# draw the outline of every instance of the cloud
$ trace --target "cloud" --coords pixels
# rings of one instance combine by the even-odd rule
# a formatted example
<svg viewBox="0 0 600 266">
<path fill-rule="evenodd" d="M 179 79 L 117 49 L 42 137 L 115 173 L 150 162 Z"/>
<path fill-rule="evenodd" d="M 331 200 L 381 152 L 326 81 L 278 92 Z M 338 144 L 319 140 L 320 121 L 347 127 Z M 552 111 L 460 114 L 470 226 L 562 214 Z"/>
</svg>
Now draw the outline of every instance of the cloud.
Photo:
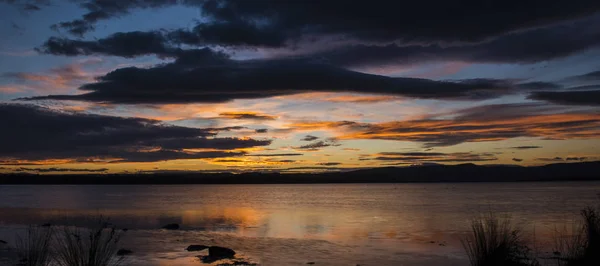
<svg viewBox="0 0 600 266">
<path fill-rule="evenodd" d="M 313 136 L 311 135 L 307 135 L 300 140 L 302 141 L 313 141 L 319 139 L 319 137 Z"/>
<path fill-rule="evenodd" d="M 13 5 L 19 8 L 23 11 L 28 12 L 38 11 L 42 9 L 42 8 L 51 5 L 50 0 L 0 0 L 0 3 L 4 3 Z"/>
<path fill-rule="evenodd" d="M 599 35 L 600 14 L 590 15 L 582 10 L 564 17 L 555 17 L 556 21 L 543 21 L 543 15 L 536 9 L 536 15 L 526 19 L 522 18 L 525 25 L 507 24 L 504 30 L 493 32 L 487 23 L 486 29 L 476 28 L 483 35 L 467 37 L 469 25 L 462 25 L 460 32 L 455 35 L 446 35 L 451 29 L 437 23 L 422 31 L 415 31 L 415 22 L 396 28 L 391 28 L 389 20 L 381 24 L 373 23 L 373 17 L 362 22 L 356 19 L 365 15 L 361 12 L 351 19 L 354 24 L 366 23 L 347 29 L 348 21 L 331 31 L 319 33 L 318 27 L 334 25 L 320 25 L 316 28 L 309 27 L 313 19 L 293 27 L 300 27 L 289 32 L 284 28 L 290 25 L 277 25 L 278 21 L 272 21 L 273 25 L 266 24 L 262 26 L 254 25 L 257 21 L 243 21 L 249 17 L 223 17 L 212 12 L 235 12 L 240 16 L 247 9 L 254 9 L 243 4 L 224 1 L 217 7 L 211 6 L 203 11 L 216 21 L 198 24 L 193 30 L 181 29 L 169 31 L 121 32 L 93 41 L 85 41 L 54 37 L 47 40 L 37 51 L 45 53 L 68 56 L 98 54 L 132 57 L 151 54 L 185 59 L 196 50 L 184 50 L 180 48 L 182 44 L 193 47 L 212 45 L 240 47 L 254 47 L 258 46 L 275 47 L 291 47 L 293 56 L 324 62 L 337 66 L 352 67 L 394 64 L 407 65 L 426 62 L 437 61 L 479 63 L 531 63 L 568 56 L 592 48 L 600 47 L 600 33 Z M 311 52 L 309 47 L 302 47 L 297 41 L 305 35 L 312 39 L 325 39 L 336 34 L 343 34 L 344 45 L 320 45 L 324 47 Z M 379 32 L 389 36 L 385 38 L 374 38 L 367 33 Z M 362 34 L 353 32 L 362 27 L 370 28 Z M 293 8 L 313 7 L 309 4 L 303 3 Z M 503 18 L 501 22 L 496 21 L 492 24 L 507 23 L 510 19 Z M 592 5 L 599 9 L 599 4 L 582 3 L 581 6 Z M 268 9 L 278 12 L 282 10 L 272 10 L 283 4 L 278 4 Z M 429 24 L 419 16 L 419 23 Z M 386 15 L 378 12 L 377 20 Z M 520 13 L 524 7 L 520 6 L 515 12 Z M 265 13 L 256 13 L 249 16 L 261 16 Z M 453 16 L 457 14 L 448 14 L 444 12 L 443 16 Z M 393 14 L 393 20 L 399 19 L 397 14 Z M 477 15 L 471 19 L 484 19 Z M 297 14 L 287 14 L 293 17 L 297 19 Z M 429 32 L 431 36 L 419 36 Z M 381 4 L 371 8 L 382 8 Z M 340 15 L 338 10 L 332 17 Z M 364 99 L 367 103 L 375 99 Z M 229 7 L 236 10 L 225 11 Z M 320 10 L 319 13 L 332 11 Z M 464 21 L 464 17 L 460 17 L 459 21 Z M 327 23 L 334 23 L 328 19 Z"/>
<path fill-rule="evenodd" d="M 600 80 L 600 69 L 599 71 L 595 71 L 591 72 L 581 75 L 570 77 L 566 79 L 570 80 L 589 81 L 596 81 Z"/>
<path fill-rule="evenodd" d="M 600 34 L 598 34 L 600 19 L 600 14 L 573 22 L 572 21 L 552 26 L 515 32 L 480 42 L 468 43 L 431 43 L 425 44 L 421 43 L 407 44 L 398 43 L 380 44 L 354 44 L 338 47 L 305 56 L 321 59 L 335 65 L 352 67 L 397 64 L 403 65 L 439 61 L 477 63 L 533 63 L 568 56 L 595 47 L 600 47 Z"/>
<path fill-rule="evenodd" d="M 339 96 L 334 96 L 327 98 L 323 99 L 319 99 L 319 100 L 338 103 L 374 103 L 391 101 L 398 100 L 398 97 L 390 96 L 367 96 L 347 95 L 343 95 Z"/>
<path fill-rule="evenodd" d="M 266 157 L 272 157 L 289 156 L 301 156 L 304 154 L 300 153 L 276 153 L 272 154 L 247 154 L 244 156 L 249 156 Z"/>
<path fill-rule="evenodd" d="M 264 128 L 260 129 L 255 129 L 255 132 L 258 133 L 267 133 L 268 131 L 268 129 Z"/>
<path fill-rule="evenodd" d="M 54 167 L 48 168 L 32 168 L 21 167 L 13 169 L 13 171 L 20 172 L 38 172 L 42 173 L 51 172 L 105 172 L 109 170 L 110 169 L 104 168 L 91 169 L 83 168 L 58 168 Z"/>
<path fill-rule="evenodd" d="M 322 148 L 336 146 L 340 146 L 341 144 L 336 143 L 336 141 L 332 139 L 328 139 L 328 140 L 314 142 L 309 144 L 300 146 L 298 147 L 292 147 L 297 150 L 312 151 L 317 151 L 321 149 Z"/>
<path fill-rule="evenodd" d="M 510 149 L 526 150 L 527 149 L 534 149 L 543 148 L 540 146 L 518 146 L 514 147 L 510 147 Z"/>
<path fill-rule="evenodd" d="M 275 120 L 278 118 L 275 116 L 268 115 L 264 114 L 260 114 L 255 112 L 224 112 L 219 114 L 219 118 L 230 119 L 234 119 L 241 120 L 245 119 L 256 120 Z"/>
<path fill-rule="evenodd" d="M 516 158 L 512 158 L 512 161 L 518 162 L 522 162 L 524 160 L 522 159 Z"/>
<path fill-rule="evenodd" d="M 568 157 L 564 160 L 569 161 L 584 161 L 588 158 L 586 157 Z"/>
<path fill-rule="evenodd" d="M 529 95 L 528 99 L 541 100 L 551 102 L 557 104 L 572 105 L 595 106 L 600 106 L 600 90 L 591 90 L 587 91 L 548 91 L 534 92 Z"/>
<path fill-rule="evenodd" d="M 11 81 L 11 87 L 18 88 L 19 92 L 37 92 L 41 91 L 50 92 L 61 92 L 70 90 L 79 86 L 86 82 L 92 82 L 94 74 L 86 71 L 86 67 L 95 66 L 103 62 L 101 59 L 89 59 L 87 60 L 52 68 L 47 71 L 40 73 L 18 72 L 7 72 L 0 75 L 3 79 Z"/>
<path fill-rule="evenodd" d="M 330 166 L 342 165 L 340 164 L 342 163 L 336 162 L 324 162 L 320 163 L 317 163 L 317 165 Z"/>
<path fill-rule="evenodd" d="M 172 5 L 178 2 L 187 2 L 191 3 L 195 0 L 184 1 L 162 0 L 144 0 L 132 1 L 110 0 L 92 0 L 88 1 L 81 1 L 80 6 L 83 8 L 89 10 L 79 19 L 62 22 L 53 25 L 50 27 L 57 30 L 64 29 L 74 35 L 81 36 L 87 32 L 95 29 L 95 24 L 99 21 L 122 16 L 127 14 L 134 9 L 144 9 L 164 7 Z"/>
<path fill-rule="evenodd" d="M 391 41 L 400 40 L 416 42 L 429 42 L 436 41 L 451 42 L 462 41 L 477 42 L 503 34 L 546 25 L 591 14 L 599 9 L 598 2 L 590 0 L 578 1 L 563 5 L 551 5 L 541 1 L 505 1 L 500 5 L 475 2 L 459 4 L 447 1 L 409 2 L 394 2 L 387 1 L 367 2 L 328 1 L 324 3 L 317 3 L 313 1 L 282 1 L 274 0 L 255 2 L 226 0 L 222 1 L 210 0 L 205 1 L 193 0 L 183 0 L 179 1 L 161 0 L 120 1 L 114 0 L 88 0 L 80 5 L 89 11 L 79 19 L 60 23 L 54 27 L 66 29 L 73 34 L 80 35 L 94 29 L 94 24 L 101 20 L 125 15 L 136 9 L 158 8 L 178 4 L 199 7 L 205 19 L 191 30 L 181 30 L 179 38 L 188 43 L 211 43 L 223 45 L 283 46 L 302 37 L 329 35 L 373 41 Z M 504 16 L 508 12 L 512 16 Z"/>
<path fill-rule="evenodd" d="M 565 160 L 561 157 L 556 157 L 552 158 L 536 158 L 535 160 L 547 162 L 552 162 L 563 161 Z"/>
<path fill-rule="evenodd" d="M 450 153 L 428 152 L 382 152 L 374 155 L 372 159 L 382 161 L 400 161 L 412 163 L 427 162 L 461 162 L 484 161 L 493 161 L 498 159 L 494 154 L 488 153 L 476 153 L 464 152 Z"/>
<path fill-rule="evenodd" d="M 56 111 L 46 108 L 27 105 L 3 104 L 0 107 L 0 119 L 11 127 L 5 127 L 0 133 L 0 159 L 6 164 L 25 161 L 41 161 L 51 159 L 63 159 L 68 161 L 139 162 L 150 162 L 179 159 L 192 159 L 240 156 L 245 154 L 234 149 L 264 146 L 271 144 L 270 140 L 223 138 L 216 137 L 216 132 L 210 130 L 167 125 L 156 120 L 95 115 L 76 112 Z"/>
<path fill-rule="evenodd" d="M 393 95 L 429 99 L 481 99 L 492 98 L 520 90 L 517 84 L 507 80 L 481 79 L 474 79 L 451 81 L 438 81 L 414 78 L 396 78 L 362 73 L 322 64 L 303 61 L 271 60 L 219 61 L 203 60 L 207 58 L 213 58 L 212 53 L 205 50 L 203 59 L 194 66 L 178 62 L 147 68 L 130 67 L 118 69 L 98 78 L 98 82 L 85 84 L 79 89 L 87 93 L 76 95 L 53 95 L 28 98 L 30 100 L 48 99 L 61 100 L 78 100 L 109 103 L 126 103 L 130 104 L 151 103 L 185 103 L 198 102 L 211 103 L 224 102 L 236 99 L 252 99 L 311 92 L 350 92 Z"/>
<path fill-rule="evenodd" d="M 447 114 L 420 119 L 374 123 L 363 123 L 348 121 L 303 121 L 292 123 L 288 127 L 303 130 L 329 129 L 335 133 L 338 140 L 359 139 L 376 139 L 421 142 L 426 148 L 440 146 L 450 146 L 466 142 L 477 142 L 496 141 L 520 137 L 533 137 L 549 139 L 587 139 L 596 138 L 600 133 L 600 114 L 593 112 L 581 112 L 567 111 L 563 109 L 550 108 L 537 104 L 496 104 L 463 109 Z"/>
</svg>

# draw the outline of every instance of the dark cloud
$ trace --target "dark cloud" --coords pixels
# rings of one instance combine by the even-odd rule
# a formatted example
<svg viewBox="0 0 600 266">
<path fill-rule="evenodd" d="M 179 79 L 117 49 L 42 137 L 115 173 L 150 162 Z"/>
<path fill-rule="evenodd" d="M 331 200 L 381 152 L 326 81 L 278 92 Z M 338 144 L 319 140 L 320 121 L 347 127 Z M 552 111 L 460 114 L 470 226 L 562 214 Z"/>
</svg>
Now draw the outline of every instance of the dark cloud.
<svg viewBox="0 0 600 266">
<path fill-rule="evenodd" d="M 219 114 L 219 118 L 231 119 L 242 120 L 248 119 L 253 120 L 274 120 L 278 117 L 269 115 L 256 113 L 254 112 L 224 112 Z"/>
<path fill-rule="evenodd" d="M 374 160 L 387 161 L 401 161 L 414 163 L 425 162 L 459 162 L 482 161 L 492 161 L 497 160 L 496 155 L 489 153 L 482 153 L 480 154 L 476 153 L 464 152 L 450 153 L 428 152 L 384 152 L 374 155 Z"/>
<path fill-rule="evenodd" d="M 297 161 L 295 160 L 276 160 L 278 161 L 273 161 L 273 162 L 288 163 L 293 163 Z"/>
<path fill-rule="evenodd" d="M 556 157 L 552 158 L 536 158 L 535 160 L 547 162 L 552 162 L 563 161 L 565 160 L 561 157 Z"/>
<path fill-rule="evenodd" d="M 311 135 L 307 135 L 300 140 L 302 141 L 313 141 L 319 139 L 319 137 L 313 136 Z"/>
<path fill-rule="evenodd" d="M 214 62 L 210 63 L 202 62 L 194 67 L 176 62 L 151 68 L 141 68 L 131 67 L 118 69 L 98 78 L 98 82 L 86 84 L 79 89 L 88 93 L 76 95 L 53 95 L 29 98 L 31 99 L 79 100 L 112 103 L 179 103 L 202 102 L 223 102 L 235 99 L 252 99 L 294 94 L 305 92 L 349 92 L 385 94 L 428 99 L 483 99 L 496 97 L 518 90 L 518 86 L 507 80 L 481 79 L 473 79 L 453 81 L 438 81 L 414 78 L 397 78 L 361 73 L 323 64 L 291 60 L 245 60 L 247 61 Z"/>
<path fill-rule="evenodd" d="M 356 44 L 344 47 L 335 47 L 330 51 L 324 51 L 308 56 L 318 58 L 332 64 L 342 66 L 356 66 L 390 64 L 409 64 L 434 61 L 455 61 L 479 63 L 531 63 L 563 57 L 595 47 L 600 47 L 600 36 L 599 31 L 600 15 L 573 22 L 570 22 L 545 28 L 541 28 L 517 32 L 486 41 L 474 43 L 442 44 L 437 43 L 427 44 L 389 44 L 385 45 L 377 44 Z M 534 83 L 533 85 L 552 85 L 553 84 Z M 550 88 L 543 86 L 543 90 Z"/>
<path fill-rule="evenodd" d="M 80 5 L 89 11 L 81 18 L 73 21 L 60 23 L 56 27 L 66 29 L 73 34 L 80 35 L 94 28 L 94 24 L 100 20 L 124 15 L 135 9 L 154 8 L 177 4 L 199 7 L 205 20 L 191 30 L 182 30 L 180 38 L 188 42 L 217 43 L 223 45 L 281 46 L 300 37 L 320 36 L 324 35 L 341 36 L 345 38 L 378 41 L 432 42 L 437 41 L 451 42 L 460 41 L 476 42 L 507 33 L 541 26 L 591 14 L 599 10 L 600 6 L 596 0 L 546 2 L 539 0 L 525 2 L 516 0 L 491 2 L 465 1 L 458 3 L 451 1 L 429 1 L 405 2 L 387 1 L 353 2 L 337 0 L 323 2 L 319 1 L 289 1 L 269 0 L 265 1 L 201 0 L 150 0 L 128 1 L 106 0 L 89 0 Z"/>
<path fill-rule="evenodd" d="M 587 157 L 568 157 L 564 160 L 569 161 L 583 161 L 587 159 Z"/>
<path fill-rule="evenodd" d="M 268 129 L 264 128 L 260 129 L 255 129 L 255 132 L 258 133 L 267 133 L 268 131 Z"/>
<path fill-rule="evenodd" d="M 237 159 L 214 159 L 216 160 L 212 160 L 212 162 L 229 163 L 237 163 L 244 162 L 243 160 Z"/>
<path fill-rule="evenodd" d="M 317 165 L 331 166 L 340 165 L 342 164 L 338 162 L 324 162 L 322 163 L 317 163 Z"/>
<path fill-rule="evenodd" d="M 329 139 L 327 140 L 314 142 L 309 144 L 300 146 L 299 147 L 295 147 L 293 148 L 297 150 L 312 151 L 317 151 L 321 149 L 322 148 L 335 146 L 339 146 L 342 144 L 338 144 L 335 140 Z"/>
<path fill-rule="evenodd" d="M 600 71 L 594 71 L 585 74 L 571 77 L 568 78 L 568 80 L 572 80 L 589 81 L 596 81 L 600 80 Z"/>
<path fill-rule="evenodd" d="M 88 11 L 79 19 L 61 22 L 50 27 L 56 30 L 63 29 L 74 35 L 81 36 L 87 32 L 95 29 L 95 25 L 98 21 L 122 16 L 127 14 L 134 9 L 143 9 L 164 7 L 176 4 L 179 2 L 196 2 L 193 0 L 186 1 L 172 0 L 137 0 L 133 1 L 111 0 L 92 0 L 88 1 L 81 1 L 80 6 Z"/>
<path fill-rule="evenodd" d="M 524 160 L 522 159 L 516 158 L 512 158 L 513 161 L 517 162 L 521 162 Z"/>
<path fill-rule="evenodd" d="M 533 92 L 529 95 L 528 99 L 541 100 L 546 101 L 558 104 L 571 105 L 598 106 L 600 106 L 600 90 L 591 90 L 587 91 L 549 91 Z"/>
<path fill-rule="evenodd" d="M 136 32 L 116 33 L 104 38 L 92 41 L 74 40 L 65 38 L 53 37 L 49 38 L 46 42 L 36 49 L 38 52 L 47 54 L 71 56 L 88 55 L 110 55 L 128 58 L 153 54 L 164 57 L 174 57 L 179 58 L 178 63 L 183 64 L 190 62 L 197 64 L 215 62 L 220 62 L 228 60 L 228 55 L 206 48 L 185 50 L 171 45 L 162 33 L 158 31 L 145 32 L 135 31 Z"/>
<path fill-rule="evenodd" d="M 534 149 L 543 148 L 540 146 L 518 146 L 514 147 L 509 148 L 511 149 L 525 150 L 528 149 Z"/>
<path fill-rule="evenodd" d="M 191 159 L 236 156 L 244 155 L 245 152 L 229 151 L 235 149 L 269 145 L 272 141 L 266 140 L 228 138 L 218 138 L 213 130 L 173 126 L 167 125 L 155 120 L 94 115 L 72 112 L 61 112 L 34 106 L 7 104 L 1 104 L 0 109 L 0 119 L 9 126 L 0 131 L 0 158 L 5 163 L 23 161 L 64 160 L 86 162 L 102 161 L 115 162 L 149 162 L 178 159 Z M 194 151 L 189 149 L 208 149 L 213 151 Z"/>
<path fill-rule="evenodd" d="M 50 5 L 50 1 L 48 0 L 0 0 L 0 3 L 4 3 L 14 5 L 22 10 L 27 12 L 38 11 L 42 9 L 42 8 Z"/>
<path fill-rule="evenodd" d="M 253 156 L 270 157 L 289 156 L 301 156 L 304 154 L 300 153 L 276 153 L 274 154 L 247 154 L 244 156 Z"/>
<path fill-rule="evenodd" d="M 54 167 L 50 168 L 34 168 L 20 167 L 12 170 L 19 172 L 38 172 L 42 173 L 51 172 L 105 172 L 109 170 L 110 169 L 104 168 L 93 169 L 79 168 L 58 168 Z"/>
</svg>

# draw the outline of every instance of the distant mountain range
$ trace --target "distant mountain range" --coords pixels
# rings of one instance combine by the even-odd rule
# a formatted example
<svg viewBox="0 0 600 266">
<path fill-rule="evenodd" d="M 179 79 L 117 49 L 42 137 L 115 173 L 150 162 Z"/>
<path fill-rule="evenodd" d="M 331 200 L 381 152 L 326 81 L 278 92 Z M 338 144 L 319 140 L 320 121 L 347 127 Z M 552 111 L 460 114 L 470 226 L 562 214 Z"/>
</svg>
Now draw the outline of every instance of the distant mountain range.
<svg viewBox="0 0 600 266">
<path fill-rule="evenodd" d="M 389 167 L 365 169 L 346 172 L 324 173 L 262 173 L 256 172 L 235 174 L 231 173 L 192 173 L 188 172 L 178 173 L 126 174 L 79 174 L 57 175 L 6 174 L 0 175 L 0 184 L 275 184 L 298 183 L 396 183 L 429 182 L 513 182 L 536 181 L 573 181 L 600 180 L 600 161 L 596 162 L 566 163 L 551 164 L 543 166 L 524 167 L 511 165 L 479 165 L 471 164 L 449 165 L 431 165 L 404 167 Z"/>
</svg>

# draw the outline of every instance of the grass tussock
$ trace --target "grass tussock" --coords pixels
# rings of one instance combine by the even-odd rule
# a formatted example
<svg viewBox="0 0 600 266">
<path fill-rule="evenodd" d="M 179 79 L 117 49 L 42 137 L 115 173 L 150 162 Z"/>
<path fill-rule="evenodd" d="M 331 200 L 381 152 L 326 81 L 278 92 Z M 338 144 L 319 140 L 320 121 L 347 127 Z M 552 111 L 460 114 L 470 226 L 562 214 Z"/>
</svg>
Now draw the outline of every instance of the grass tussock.
<svg viewBox="0 0 600 266">
<path fill-rule="evenodd" d="M 583 225 L 578 227 L 570 234 L 562 234 L 554 238 L 557 252 L 557 256 L 556 261 L 558 266 L 596 266 L 600 265 L 600 214 L 599 210 L 591 207 L 589 207 L 581 211 L 581 213 L 583 220 Z"/>
<path fill-rule="evenodd" d="M 20 266 L 116 266 L 121 264 L 125 261 L 123 256 L 117 256 L 119 242 L 122 236 L 123 231 L 118 230 L 107 221 L 109 220 L 101 218 L 94 218 L 94 225 L 90 228 L 80 228 L 72 226 L 63 226 L 59 227 L 45 226 L 29 226 L 23 237 L 17 236 L 17 247 Z"/>
<path fill-rule="evenodd" d="M 65 227 L 60 231 L 56 238 L 55 264 L 59 266 L 114 266 L 119 265 L 123 262 L 122 257 L 117 257 L 118 246 L 122 233 L 104 219 L 100 218 L 96 227 L 89 229 L 81 229 L 73 227 Z"/>
<path fill-rule="evenodd" d="M 45 266 L 51 264 L 51 244 L 53 236 L 53 229 L 49 227 L 29 226 L 26 231 L 24 236 L 17 236 L 16 244 L 19 260 L 19 265 L 24 266 Z"/>
<path fill-rule="evenodd" d="M 501 219 L 492 214 L 489 214 L 478 218 L 471 221 L 471 233 L 461 241 L 469 259 L 471 266 L 516 266 L 539 265 L 535 259 L 530 258 L 531 251 L 524 242 L 521 231 L 512 224 L 509 218 Z"/>
</svg>

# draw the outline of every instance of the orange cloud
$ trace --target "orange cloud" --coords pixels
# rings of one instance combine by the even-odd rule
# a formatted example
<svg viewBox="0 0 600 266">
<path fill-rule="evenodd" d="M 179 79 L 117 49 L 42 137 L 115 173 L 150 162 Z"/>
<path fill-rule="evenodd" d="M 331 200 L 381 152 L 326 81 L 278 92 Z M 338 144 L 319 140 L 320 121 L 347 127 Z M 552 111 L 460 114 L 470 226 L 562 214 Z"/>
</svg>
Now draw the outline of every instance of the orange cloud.
<svg viewBox="0 0 600 266">
<path fill-rule="evenodd" d="M 263 114 L 255 112 L 223 112 L 219 114 L 219 117 L 229 119 L 242 119 L 263 120 L 273 120 L 277 119 L 277 116 L 273 116 L 265 114 Z"/>
<path fill-rule="evenodd" d="M 0 87 L 0 93 L 10 94 L 14 94 L 21 93 L 25 91 L 24 89 L 12 86 L 6 86 L 4 87 Z"/>
<path fill-rule="evenodd" d="M 547 115 L 535 115 L 516 117 L 499 117 L 487 119 L 483 117 L 476 119 L 433 119 L 398 121 L 379 123 L 362 123 L 347 121 L 334 122 L 328 121 L 303 122 L 295 123 L 289 126 L 300 130 L 307 129 L 331 129 L 339 132 L 337 139 L 378 139 L 421 142 L 428 146 L 448 146 L 466 142 L 496 141 L 519 137 L 539 137 L 549 139 L 581 139 L 600 138 L 600 114 L 549 114 Z"/>
</svg>

